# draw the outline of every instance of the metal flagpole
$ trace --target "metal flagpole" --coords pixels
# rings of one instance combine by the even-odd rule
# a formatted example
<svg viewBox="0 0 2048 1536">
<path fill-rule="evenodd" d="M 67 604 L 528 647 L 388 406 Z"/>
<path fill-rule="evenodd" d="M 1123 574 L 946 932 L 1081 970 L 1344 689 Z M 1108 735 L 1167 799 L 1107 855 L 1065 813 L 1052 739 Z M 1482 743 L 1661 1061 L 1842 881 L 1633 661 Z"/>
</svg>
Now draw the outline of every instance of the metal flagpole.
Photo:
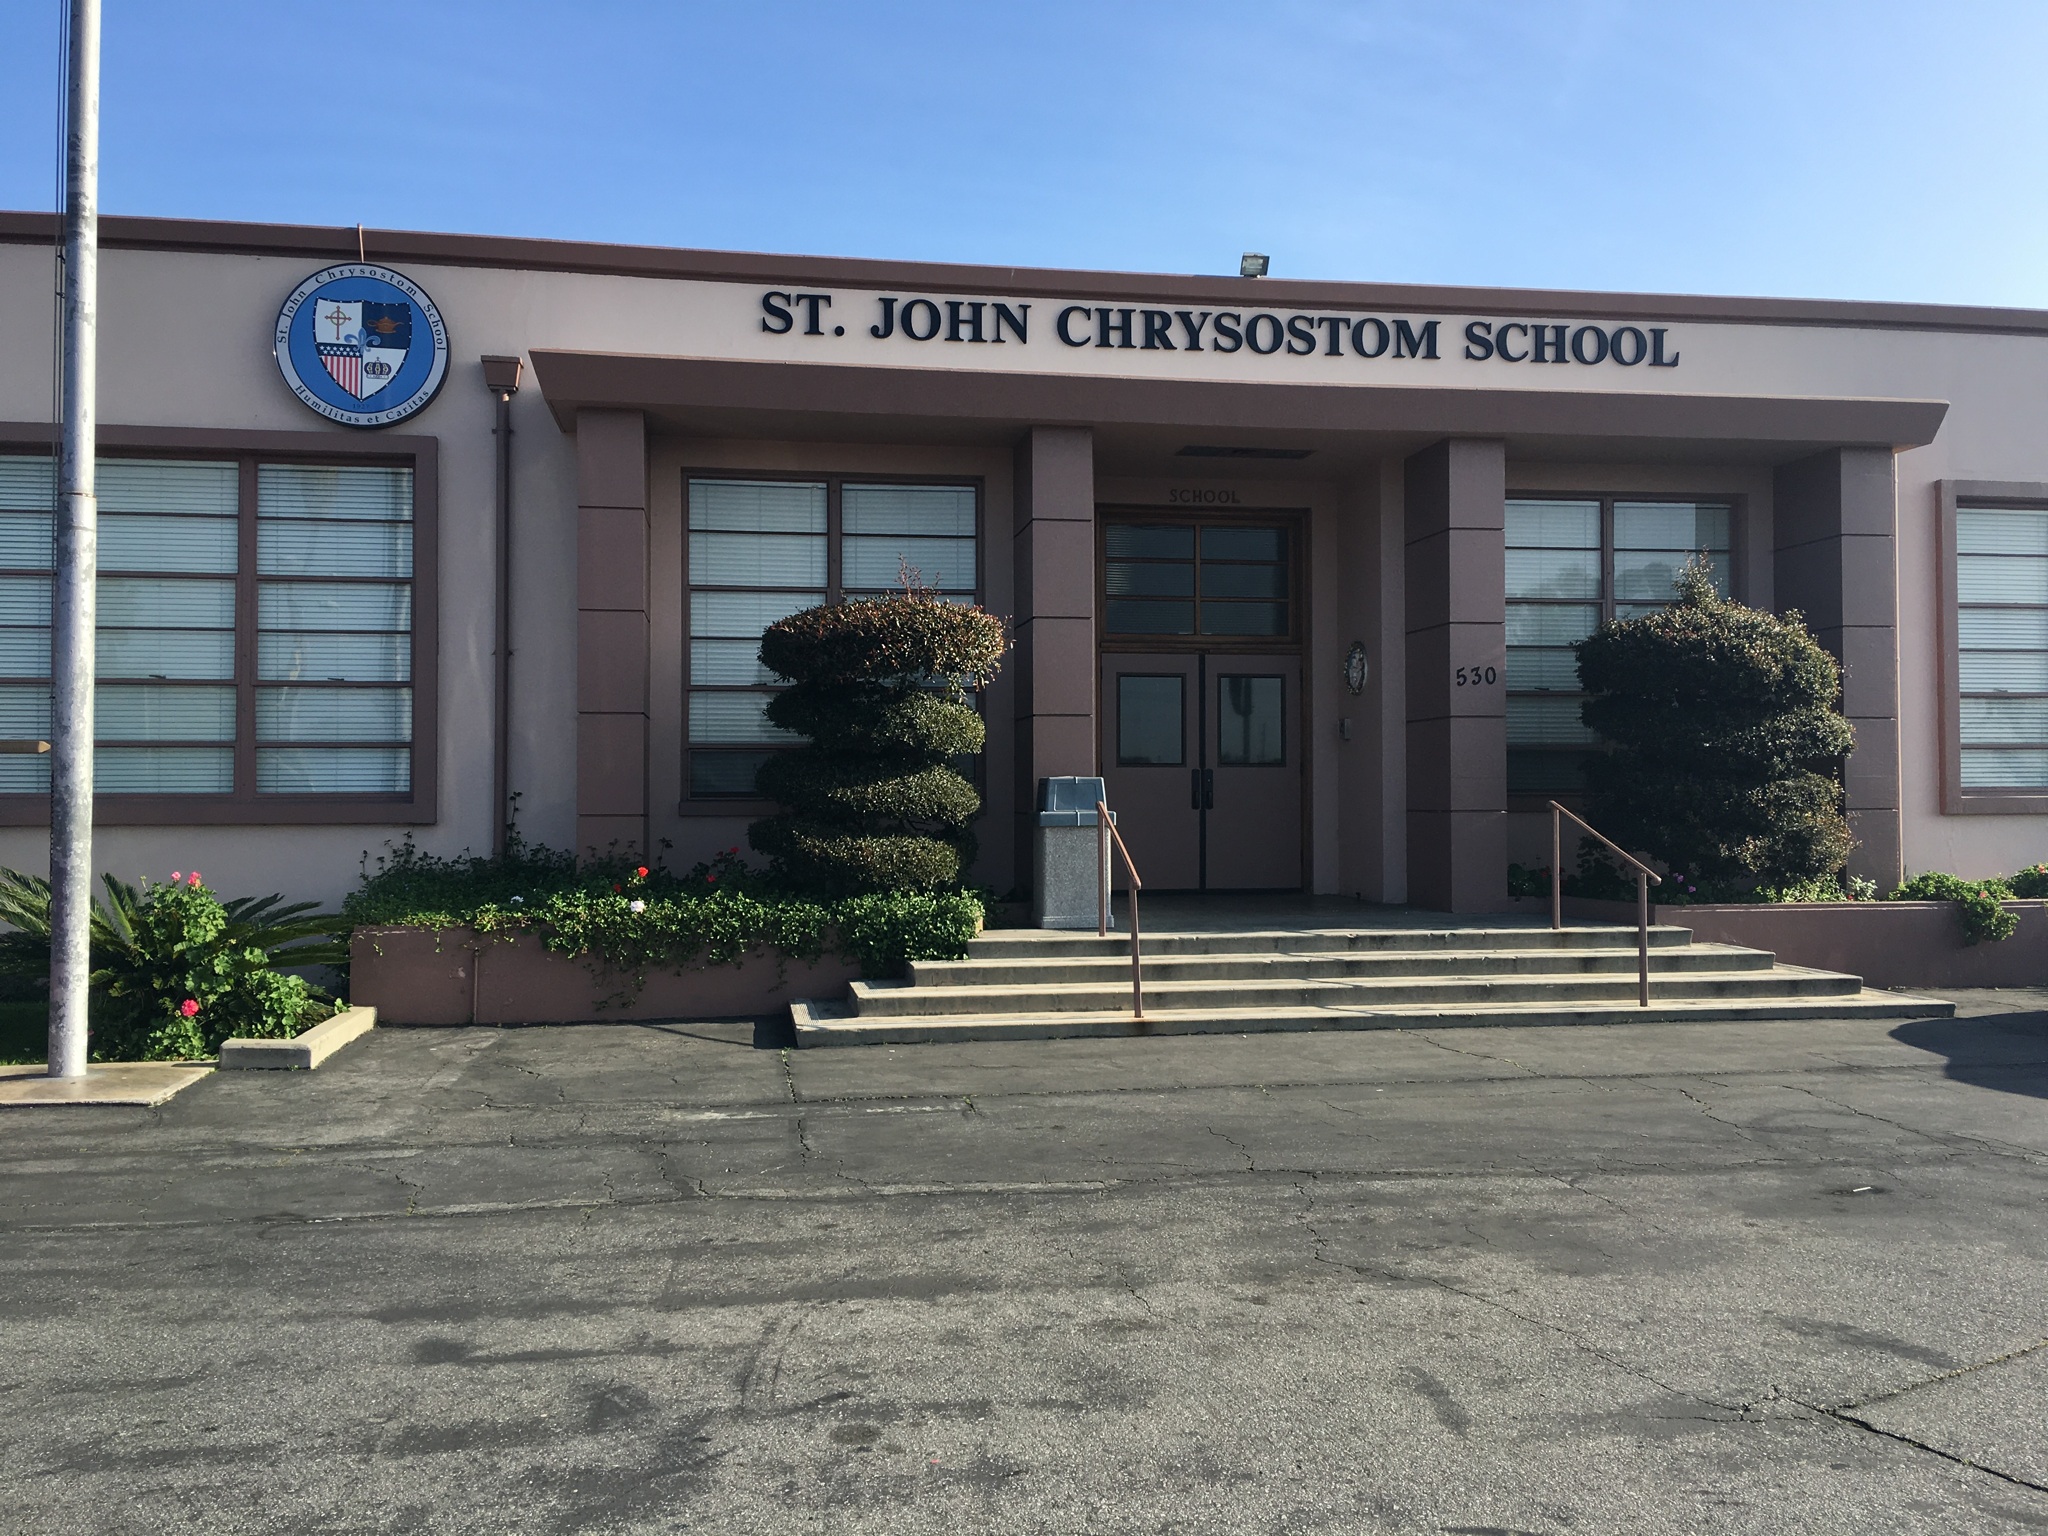
<svg viewBox="0 0 2048 1536">
<path fill-rule="evenodd" d="M 62 419 L 52 596 L 51 953 L 48 1071 L 54 1077 L 82 1077 L 87 1068 L 92 856 L 94 697 L 96 606 L 96 317 L 100 0 L 70 0 L 62 331 Z"/>
</svg>

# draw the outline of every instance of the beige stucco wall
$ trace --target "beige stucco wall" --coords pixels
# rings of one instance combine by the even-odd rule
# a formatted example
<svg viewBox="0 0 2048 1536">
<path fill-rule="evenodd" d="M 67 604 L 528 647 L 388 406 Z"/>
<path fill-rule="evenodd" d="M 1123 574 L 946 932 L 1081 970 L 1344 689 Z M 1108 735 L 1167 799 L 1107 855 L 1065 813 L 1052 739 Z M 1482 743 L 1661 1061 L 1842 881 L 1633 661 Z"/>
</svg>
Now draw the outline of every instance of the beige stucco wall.
<svg viewBox="0 0 2048 1536">
<path fill-rule="evenodd" d="M 758 285 L 404 263 L 445 314 L 455 351 L 441 398 L 400 430 L 437 436 L 442 446 L 441 821 L 414 831 L 420 846 L 445 854 L 490 844 L 490 775 L 492 472 L 491 410 L 476 358 L 539 348 L 1151 377 L 1541 390 L 1946 399 L 1952 407 L 1936 441 L 1898 458 L 1898 548 L 1905 854 L 1909 868 L 1985 873 L 2048 857 L 2048 817 L 1944 817 L 1939 806 L 1934 485 L 1941 478 L 2048 481 L 2048 337 L 1840 326 L 1669 323 L 1678 369 L 1511 365 L 1462 359 L 1462 315 L 1443 315 L 1441 362 L 1067 349 L 1050 336 L 1057 303 L 1031 299 L 1032 343 L 982 347 L 866 337 L 875 295 L 837 288 L 828 322 L 847 325 L 847 337 L 763 334 Z M 1315 711 L 1311 862 L 1316 889 L 1401 895 L 1400 462 L 1389 459 L 1326 482 L 1288 482 L 1276 504 L 1312 506 L 1310 676 Z M 267 336 L 279 302 L 318 262 L 302 258 L 110 249 L 102 254 L 101 414 L 108 423 L 351 433 L 301 408 L 278 378 Z M 515 407 L 516 543 L 513 780 L 528 836 L 562 846 L 574 840 L 575 668 L 575 469 L 573 451 L 530 378 Z M 102 866 L 129 876 L 197 865 L 231 889 L 335 899 L 352 883 L 360 855 L 402 835 L 402 828 L 103 828 L 97 845 Z M 678 472 L 683 463 L 975 473 L 988 483 L 990 595 L 1005 599 L 1010 461 L 1002 450 L 707 444 L 657 439 L 652 450 L 656 571 L 679 556 Z M 1753 601 L 1769 597 L 1769 463 L 1514 463 L 1516 487 L 1741 492 L 1751 512 L 1744 584 Z M 0 243 L 0 422 L 48 420 L 51 256 L 45 247 Z M 655 737 L 654 834 L 675 840 L 679 862 L 736 840 L 719 820 L 680 817 L 678 723 Z M 1373 651 L 1373 681 L 1362 701 L 1343 696 L 1336 669 L 1354 637 Z M 42 831 L 0 830 L 0 864 L 44 868 Z M 656 687 L 679 700 L 677 665 L 656 655 Z M 1334 722 L 1353 718 L 1354 740 L 1340 744 Z M 990 799 L 1008 795 L 1007 774 L 993 773 Z M 1246 310 L 1269 290 L 1246 284 Z"/>
</svg>

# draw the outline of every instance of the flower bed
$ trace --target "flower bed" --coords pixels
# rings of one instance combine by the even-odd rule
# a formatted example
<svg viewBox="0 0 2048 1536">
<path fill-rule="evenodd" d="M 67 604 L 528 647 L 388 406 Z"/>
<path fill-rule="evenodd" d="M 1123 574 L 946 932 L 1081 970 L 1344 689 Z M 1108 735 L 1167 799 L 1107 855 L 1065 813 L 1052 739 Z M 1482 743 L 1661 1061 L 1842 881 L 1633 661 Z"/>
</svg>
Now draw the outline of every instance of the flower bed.
<svg viewBox="0 0 2048 1536">
<path fill-rule="evenodd" d="M 893 977 L 910 958 L 958 958 L 983 922 L 980 900 L 963 892 L 869 894 L 820 903 L 781 890 L 739 860 L 736 849 L 682 876 L 617 860 L 579 864 L 562 854 L 517 845 L 501 858 L 442 860 L 419 854 L 407 844 L 387 859 L 343 905 L 351 929 L 350 996 L 392 1024 L 585 1022 L 625 1017 L 695 1019 L 766 1014 L 798 997 L 833 994 L 856 976 Z"/>
<path fill-rule="evenodd" d="M 1884 901 L 1669 905 L 1652 903 L 1651 922 L 1691 929 L 1695 940 L 1769 951 L 1788 964 L 1861 976 L 1868 985 L 1884 987 L 2007 987 L 2048 985 L 2048 901 L 2007 901 L 2000 905 L 2018 924 L 2011 937 L 2001 942 L 1968 944 L 1952 901 Z M 1565 918 L 1633 924 L 1637 916 L 1635 903 L 1564 898 Z"/>
</svg>

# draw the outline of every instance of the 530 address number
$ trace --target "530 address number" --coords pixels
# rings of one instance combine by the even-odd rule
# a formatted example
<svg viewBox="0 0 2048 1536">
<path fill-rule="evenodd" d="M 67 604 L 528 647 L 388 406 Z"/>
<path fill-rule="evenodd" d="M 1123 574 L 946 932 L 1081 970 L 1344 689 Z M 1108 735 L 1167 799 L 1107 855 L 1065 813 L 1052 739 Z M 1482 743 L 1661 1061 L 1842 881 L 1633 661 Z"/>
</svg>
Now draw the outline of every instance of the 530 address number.
<svg viewBox="0 0 2048 1536">
<path fill-rule="evenodd" d="M 1493 666 L 1458 667 L 1454 674 L 1454 685 L 1459 687 L 1493 685 L 1499 681 L 1499 670 Z"/>
</svg>

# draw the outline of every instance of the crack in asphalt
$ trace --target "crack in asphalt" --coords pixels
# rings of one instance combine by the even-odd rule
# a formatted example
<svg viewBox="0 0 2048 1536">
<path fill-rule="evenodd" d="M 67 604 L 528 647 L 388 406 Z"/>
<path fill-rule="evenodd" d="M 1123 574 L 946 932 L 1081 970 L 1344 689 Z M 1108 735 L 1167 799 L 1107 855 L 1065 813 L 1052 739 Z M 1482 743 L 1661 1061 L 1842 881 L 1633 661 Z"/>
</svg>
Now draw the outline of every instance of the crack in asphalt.
<svg viewBox="0 0 2048 1536">
<path fill-rule="evenodd" d="M 1835 1409 L 1787 1397 L 1791 1401 L 1827 1419 L 1924 1452 L 1948 1462 L 2036 1492 L 2048 1494 L 2048 1484 L 2007 1472 L 1955 1452 L 1951 1452 L 1907 1434 L 1885 1428 L 1844 1409 Z"/>
<path fill-rule="evenodd" d="M 1838 1405 L 1841 1410 L 1870 1408 L 1927 1388 L 1964 1377 L 1989 1368 L 2024 1358 L 2048 1347 L 2048 1337 L 1995 1357 L 1945 1371 L 1910 1385 Z"/>
<path fill-rule="evenodd" d="M 1999 1156 L 2038 1164 L 2048 1159 L 2048 1155 L 2036 1149 L 1990 1137 L 1973 1135 L 1959 1131 L 1936 1132 L 1924 1130 L 1830 1097 L 1813 1088 L 1795 1083 L 1783 1083 L 1783 1087 L 1806 1095 L 1833 1108 L 1892 1128 L 1933 1146 L 1953 1152 L 1961 1142 L 1988 1150 Z"/>
<path fill-rule="evenodd" d="M 1220 1140 L 1233 1149 L 1245 1162 L 1247 1172 L 1256 1173 L 1260 1171 L 1257 1167 L 1252 1155 L 1243 1145 L 1227 1135 L 1208 1126 L 1203 1126 L 1207 1134 Z"/>
</svg>

